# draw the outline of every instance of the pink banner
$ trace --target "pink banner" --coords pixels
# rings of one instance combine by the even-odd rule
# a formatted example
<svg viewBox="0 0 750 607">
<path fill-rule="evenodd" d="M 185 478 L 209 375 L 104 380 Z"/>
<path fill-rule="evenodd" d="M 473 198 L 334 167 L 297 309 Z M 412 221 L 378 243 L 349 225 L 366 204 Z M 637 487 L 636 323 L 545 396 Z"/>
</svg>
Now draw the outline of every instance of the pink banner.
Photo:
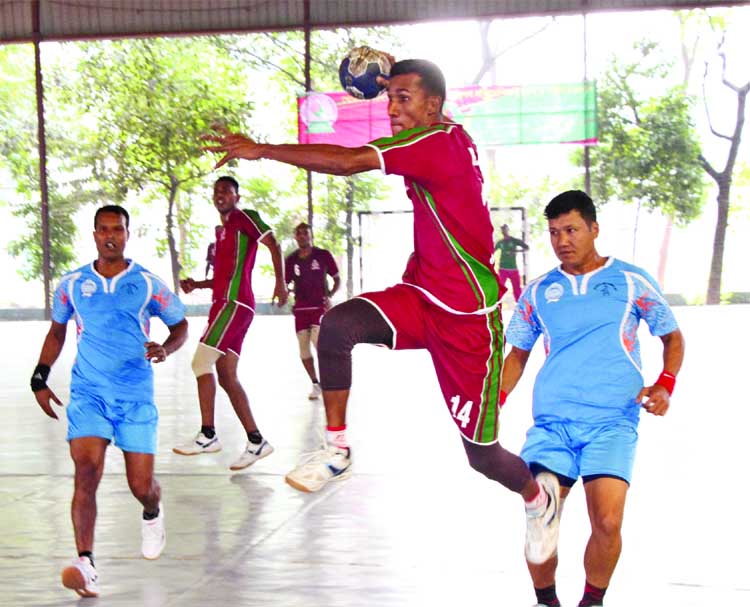
<svg viewBox="0 0 750 607">
<path fill-rule="evenodd" d="M 298 98 L 298 130 L 300 143 L 329 143 L 352 147 L 357 147 L 380 137 L 391 135 L 390 123 L 387 113 L 387 96 L 382 95 L 372 100 L 359 100 L 344 92 L 333 93 L 312 93 L 307 96 Z"/>
</svg>

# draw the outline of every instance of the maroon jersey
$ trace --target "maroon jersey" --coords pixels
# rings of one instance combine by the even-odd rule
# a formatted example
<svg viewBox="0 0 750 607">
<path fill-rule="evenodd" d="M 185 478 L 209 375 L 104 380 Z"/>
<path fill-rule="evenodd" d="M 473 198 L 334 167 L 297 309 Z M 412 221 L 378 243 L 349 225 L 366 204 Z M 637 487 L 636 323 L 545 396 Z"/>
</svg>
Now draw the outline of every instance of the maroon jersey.
<svg viewBox="0 0 750 607">
<path fill-rule="evenodd" d="M 493 252 L 492 226 L 488 209 L 482 197 L 483 180 L 474 143 L 459 124 L 437 123 L 427 127 L 420 127 L 403 131 L 396 135 L 379 139 L 368 144 L 378 152 L 382 170 L 387 174 L 395 174 L 404 176 L 407 193 L 414 206 L 414 252 L 409 260 L 403 281 L 420 292 L 431 301 L 450 312 L 462 314 L 485 314 L 497 306 L 499 299 L 499 282 L 492 263 Z"/>
<path fill-rule="evenodd" d="M 213 283 L 213 301 L 225 300 L 237 302 L 253 309 L 255 303 L 251 280 L 251 275 L 257 252 L 258 241 L 271 230 L 254 210 L 236 209 L 229 213 L 222 228 L 217 234 Z"/>
<path fill-rule="evenodd" d="M 338 267 L 333 257 L 329 251 L 312 246 L 312 252 L 305 258 L 301 257 L 298 250 L 289 255 L 285 261 L 285 275 L 287 282 L 293 283 L 295 300 L 294 307 L 295 311 L 312 308 L 322 307 L 327 293 L 326 276 L 334 277 L 338 275 Z"/>
</svg>

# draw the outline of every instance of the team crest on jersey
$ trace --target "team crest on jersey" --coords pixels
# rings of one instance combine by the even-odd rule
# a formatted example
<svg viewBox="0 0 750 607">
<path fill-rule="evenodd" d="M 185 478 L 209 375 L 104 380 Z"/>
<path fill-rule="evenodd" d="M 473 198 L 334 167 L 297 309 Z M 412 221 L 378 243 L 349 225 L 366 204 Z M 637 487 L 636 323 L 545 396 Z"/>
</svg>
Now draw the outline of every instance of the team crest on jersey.
<svg viewBox="0 0 750 607">
<path fill-rule="evenodd" d="M 613 292 L 617 291 L 617 287 L 613 283 L 607 282 L 598 283 L 598 284 L 593 288 L 603 296 L 610 296 Z"/>
<path fill-rule="evenodd" d="M 320 270 L 320 265 L 317 259 L 313 259 L 313 260 L 311 264 L 311 269 L 314 270 Z"/>
<path fill-rule="evenodd" d="M 559 283 L 555 282 L 548 286 L 545 291 L 544 295 L 547 303 L 553 303 L 558 301 L 561 299 L 564 292 L 563 286 Z"/>
<path fill-rule="evenodd" d="M 294 272 L 295 276 L 300 276 L 301 274 L 299 265 L 295 263 L 294 266 Z"/>
<path fill-rule="evenodd" d="M 94 281 L 90 279 L 86 279 L 81 285 L 81 292 L 84 297 L 91 297 L 97 289 L 97 285 Z"/>
</svg>

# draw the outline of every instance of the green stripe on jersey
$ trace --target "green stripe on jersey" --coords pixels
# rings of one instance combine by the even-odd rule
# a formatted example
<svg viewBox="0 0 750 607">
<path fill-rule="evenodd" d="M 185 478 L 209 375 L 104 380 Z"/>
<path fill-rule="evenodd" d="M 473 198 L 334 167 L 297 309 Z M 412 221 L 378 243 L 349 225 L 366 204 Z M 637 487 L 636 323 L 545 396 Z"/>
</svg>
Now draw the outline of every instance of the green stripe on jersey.
<svg viewBox="0 0 750 607">
<path fill-rule="evenodd" d="M 461 269 L 477 299 L 478 309 L 496 305 L 499 295 L 499 286 L 492 270 L 467 252 L 458 241 L 443 225 L 437 210 L 433 197 L 427 189 L 411 181 L 412 186 L 429 205 L 439 224 L 439 228 L 444 240 L 447 236 L 451 253 Z M 458 259 L 455 254 L 458 253 Z"/>
<path fill-rule="evenodd" d="M 240 209 L 256 226 L 260 234 L 263 234 L 267 232 L 271 231 L 271 228 L 265 223 L 257 212 L 257 211 L 250 209 Z"/>
<path fill-rule="evenodd" d="M 395 135 L 388 137 L 383 137 L 371 142 L 382 151 L 398 147 L 407 146 L 412 144 L 427 136 L 440 132 L 447 132 L 455 125 L 439 123 L 428 127 L 417 127 L 402 131 Z"/>
<path fill-rule="evenodd" d="M 227 300 L 238 300 L 239 294 L 243 271 L 244 266 L 247 255 L 249 241 L 248 236 L 242 233 L 238 233 L 237 236 L 235 256 L 235 266 L 229 284 L 227 295 Z"/>
<path fill-rule="evenodd" d="M 217 347 L 222 338 L 227 326 L 234 314 L 237 306 L 235 302 L 229 301 L 223 306 L 221 311 L 217 316 L 209 330 L 204 341 L 205 344 L 212 347 Z"/>
<path fill-rule="evenodd" d="M 474 440 L 479 443 L 491 443 L 497 438 L 499 428 L 498 417 L 499 396 L 503 361 L 503 330 L 500 311 L 495 310 L 486 316 L 491 338 L 490 351 L 490 357 L 488 361 L 488 372 L 486 376 L 482 394 L 481 412 L 475 429 Z"/>
</svg>

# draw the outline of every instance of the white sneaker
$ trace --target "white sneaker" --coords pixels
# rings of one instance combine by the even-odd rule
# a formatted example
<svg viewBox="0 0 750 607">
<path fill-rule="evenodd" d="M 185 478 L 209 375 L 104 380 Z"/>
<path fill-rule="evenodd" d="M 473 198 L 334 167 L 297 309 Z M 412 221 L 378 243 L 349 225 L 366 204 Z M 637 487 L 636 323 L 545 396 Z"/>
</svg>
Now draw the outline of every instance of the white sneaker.
<svg viewBox="0 0 750 607">
<path fill-rule="evenodd" d="M 164 507 L 159 503 L 159 514 L 155 519 L 149 520 L 141 519 L 142 547 L 142 554 L 145 559 L 151 560 L 158 559 L 166 544 L 166 534 L 164 522 Z"/>
<path fill-rule="evenodd" d="M 542 472 L 535 478 L 547 495 L 546 506 L 539 512 L 527 511 L 527 524 L 525 548 L 525 553 L 527 561 L 533 564 L 543 564 L 556 553 L 559 533 L 560 511 L 560 486 L 556 475 L 549 472 Z"/>
<path fill-rule="evenodd" d="M 208 438 L 200 431 L 195 437 L 180 445 L 174 447 L 172 452 L 183 455 L 194 455 L 204 453 L 213 453 L 221 451 L 222 447 L 217 435 L 215 434 L 213 438 Z"/>
<path fill-rule="evenodd" d="M 248 441 L 245 449 L 238 459 L 230 465 L 230 469 L 235 471 L 243 469 L 251 465 L 257 461 L 271 454 L 275 450 L 264 438 L 262 441 L 259 445 Z"/>
<path fill-rule="evenodd" d="M 62 571 L 61 576 L 63 586 L 73 590 L 83 597 L 96 597 L 99 595 L 98 580 L 98 575 L 89 558 L 85 556 L 80 556 L 73 560 L 72 565 L 67 567 Z"/>
<path fill-rule="evenodd" d="M 319 490 L 328 482 L 334 480 L 342 480 L 351 476 L 351 448 L 340 448 L 333 445 L 326 448 L 312 453 L 285 477 L 286 482 L 296 489 L 306 492 L 315 492 Z"/>
<path fill-rule="evenodd" d="M 308 396 L 308 399 L 313 400 L 319 399 L 322 395 L 322 391 L 321 387 L 319 383 L 313 383 L 312 386 L 311 391 Z"/>
</svg>

